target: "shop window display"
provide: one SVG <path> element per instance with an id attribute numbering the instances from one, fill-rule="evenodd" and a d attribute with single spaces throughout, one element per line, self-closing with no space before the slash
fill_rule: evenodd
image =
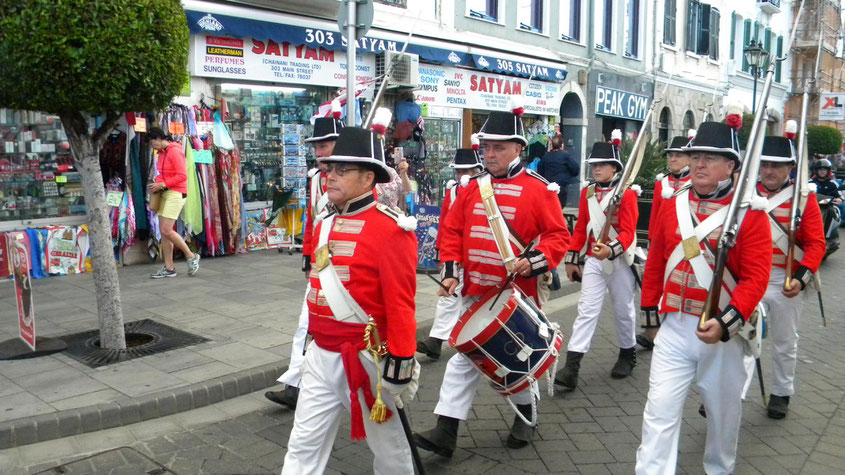
<path id="1" fill-rule="evenodd" d="M 21 220 L 58 217 L 86 214 L 80 173 L 75 171 L 68 142 L 58 117 L 40 112 L 0 109 L 0 221 Z"/>
<path id="2" fill-rule="evenodd" d="M 233 85 L 222 86 L 222 96 L 228 103 L 229 114 L 228 121 L 232 132 L 232 136 L 241 153 L 244 200 L 248 202 L 263 201 L 272 201 L 276 190 L 282 189 L 293 190 L 296 199 L 303 203 L 305 198 L 308 166 L 313 165 L 313 152 L 303 140 L 311 135 L 310 117 L 315 114 L 320 103 L 320 93 L 302 88 L 291 88 Z"/>

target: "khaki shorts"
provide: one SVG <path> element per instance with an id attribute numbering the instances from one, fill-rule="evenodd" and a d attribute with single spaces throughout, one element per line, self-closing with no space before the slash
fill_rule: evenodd
<path id="1" fill-rule="evenodd" d="M 179 191 L 167 190 L 162 193 L 160 208 L 157 214 L 161 217 L 176 220 L 179 216 L 186 200 Z"/>

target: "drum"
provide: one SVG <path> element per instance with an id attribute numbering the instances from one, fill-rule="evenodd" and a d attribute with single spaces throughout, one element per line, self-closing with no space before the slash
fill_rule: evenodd
<path id="1" fill-rule="evenodd" d="M 551 323 L 533 301 L 512 283 L 504 291 L 494 306 L 490 308 L 501 289 L 497 288 L 484 295 L 461 316 L 450 335 L 449 343 L 473 362 L 477 369 L 490 380 L 494 388 L 503 395 L 512 395 L 524 390 L 547 371 L 556 359 L 564 339 L 556 324 Z"/>

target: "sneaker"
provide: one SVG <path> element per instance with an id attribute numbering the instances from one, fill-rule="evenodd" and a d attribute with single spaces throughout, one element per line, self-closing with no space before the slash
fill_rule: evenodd
<path id="1" fill-rule="evenodd" d="M 195 257 L 192 259 L 187 259 L 188 273 L 189 276 L 193 276 L 198 272 L 199 268 L 200 255 L 198 253 L 194 253 Z"/>
<path id="2" fill-rule="evenodd" d="M 170 270 L 163 266 L 160 270 L 150 275 L 152 279 L 170 278 L 178 276 L 175 270 Z"/>

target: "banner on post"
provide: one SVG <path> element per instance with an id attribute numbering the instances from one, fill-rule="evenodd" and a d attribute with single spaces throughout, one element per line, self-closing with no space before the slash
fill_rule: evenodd
<path id="1" fill-rule="evenodd" d="M 31 290 L 31 280 L 29 270 L 29 256 L 24 242 L 16 238 L 8 239 L 8 251 L 12 267 L 12 272 L 14 277 L 19 324 L 19 336 L 34 352 L 36 339 L 35 318 Z"/>

